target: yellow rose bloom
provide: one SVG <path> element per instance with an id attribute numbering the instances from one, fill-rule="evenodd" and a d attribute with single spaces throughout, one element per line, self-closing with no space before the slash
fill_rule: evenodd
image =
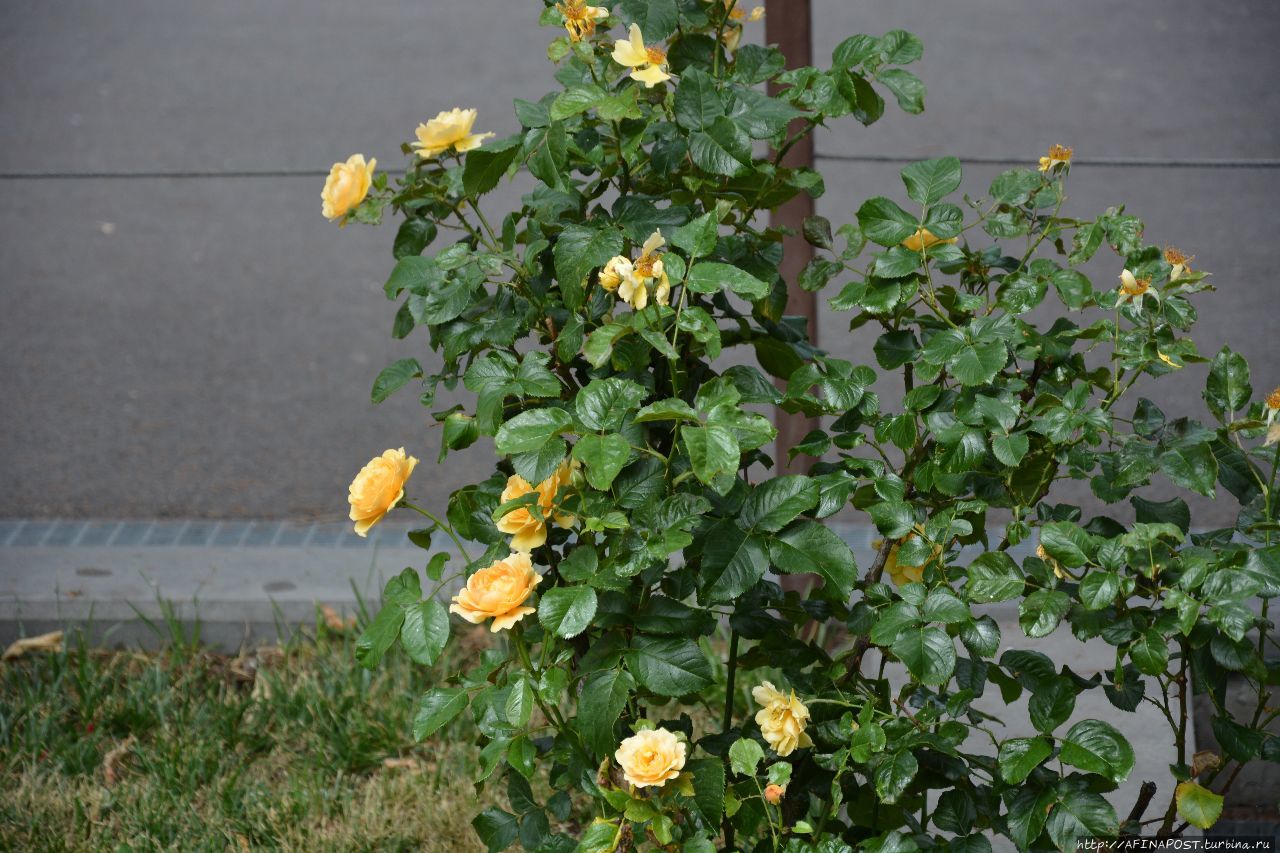
<path id="1" fill-rule="evenodd" d="M 1129 269 L 1124 269 L 1119 277 L 1120 283 L 1119 287 L 1121 300 L 1130 302 L 1140 308 L 1144 297 L 1151 289 L 1151 278 L 1137 278 Z"/>
<path id="2" fill-rule="evenodd" d="M 529 553 L 517 552 L 476 572 L 468 578 L 466 586 L 452 600 L 449 610 L 475 625 L 492 618 L 490 629 L 494 633 L 511 627 L 526 615 L 537 612 L 535 608 L 525 604 L 543 577 L 534 570 Z"/>
<path id="3" fill-rule="evenodd" d="M 536 491 L 538 495 L 536 502 L 542 517 L 538 518 L 528 506 L 519 507 L 505 514 L 496 524 L 499 531 L 513 536 L 511 547 L 515 551 L 530 551 L 546 543 L 547 535 L 547 520 L 553 518 L 559 527 L 570 527 L 574 520 L 572 515 L 556 512 L 555 500 L 557 492 L 571 484 L 574 467 L 566 461 L 554 474 L 534 487 L 517 475 L 512 475 L 500 497 L 502 504 Z"/>
<path id="4" fill-rule="evenodd" d="M 1047 155 L 1039 159 L 1039 171 L 1043 172 L 1047 172 L 1058 166 L 1069 166 L 1073 152 L 1072 148 L 1055 144 L 1050 149 Z"/>
<path id="5" fill-rule="evenodd" d="M 666 53 L 659 47 L 645 45 L 640 27 L 633 23 L 629 30 L 629 38 L 617 40 L 611 57 L 621 65 L 631 68 L 631 78 L 643 83 L 648 88 L 670 79 L 671 75 L 666 72 Z"/>
<path id="6" fill-rule="evenodd" d="M 355 532 L 362 537 L 367 536 L 367 531 L 404 497 L 404 486 L 419 461 L 414 457 L 406 455 L 404 448 L 394 450 L 389 449 L 369 462 L 357 475 L 349 487 L 350 518 L 355 522 Z"/>
<path id="7" fill-rule="evenodd" d="M 1069 579 L 1070 575 L 1064 570 L 1058 560 L 1052 557 L 1041 544 L 1036 547 L 1035 555 L 1050 566 L 1057 578 L 1064 580 Z"/>
<path id="8" fill-rule="evenodd" d="M 617 289 L 624 279 L 631 276 L 633 269 L 631 261 L 627 258 L 622 256 L 615 256 L 606 263 L 599 276 L 599 281 L 602 287 L 611 292 Z"/>
<path id="9" fill-rule="evenodd" d="M 584 0 L 565 0 L 555 6 L 564 18 L 565 26 L 571 41 L 577 42 L 594 34 L 597 21 L 609 17 L 609 10 L 605 8 L 586 5 Z"/>
<path id="10" fill-rule="evenodd" d="M 955 244 L 959 238 L 940 239 L 928 229 L 922 227 L 917 229 L 914 233 L 902 241 L 901 245 L 909 250 L 919 252 L 925 249 L 941 244 Z"/>
<path id="11" fill-rule="evenodd" d="M 659 230 L 655 230 L 643 244 L 640 257 L 632 263 L 621 257 L 612 259 L 601 274 L 601 284 L 611 291 L 615 288 L 609 286 L 617 275 L 616 289 L 619 297 L 628 303 L 635 310 L 642 310 L 648 305 L 650 284 L 657 282 L 654 297 L 658 304 L 668 305 L 671 286 L 658 250 L 666 243 Z"/>
<path id="12" fill-rule="evenodd" d="M 941 545 L 934 545 L 932 558 L 923 565 L 917 566 L 909 566 L 899 563 L 899 550 L 901 542 L 915 538 L 918 534 L 923 532 L 923 526 L 916 525 L 916 532 L 908 533 L 906 537 L 893 545 L 887 556 L 883 572 L 888 575 L 895 585 L 901 586 L 914 582 L 918 583 L 923 581 L 924 572 L 929 562 L 940 560 L 944 550 Z M 875 540 L 872 544 L 877 551 L 883 544 L 883 540 Z"/>
<path id="13" fill-rule="evenodd" d="M 764 707 L 754 717 L 765 739 L 780 757 L 789 756 L 796 748 L 812 746 L 812 741 L 804 731 L 810 716 L 808 709 L 795 695 L 794 691 L 786 695 L 777 690 L 771 682 L 765 681 L 751 691 L 755 701 Z"/>
<path id="14" fill-rule="evenodd" d="M 678 776 L 685 764 L 687 745 L 671 732 L 664 729 L 659 728 L 640 731 L 622 741 L 615 753 L 614 758 L 623 771 L 624 777 L 628 783 L 639 788 L 650 786 L 660 787 Z"/>
<path id="15" fill-rule="evenodd" d="M 436 117 L 419 126 L 416 130 L 417 142 L 412 143 L 413 149 L 424 159 L 433 158 L 452 148 L 459 153 L 467 152 L 481 145 L 484 140 L 496 135 L 492 133 L 474 134 L 471 131 L 477 117 L 477 110 L 455 108 L 451 110 L 438 113 Z"/>
<path id="16" fill-rule="evenodd" d="M 341 217 L 353 210 L 364 200 L 368 193 L 377 161 L 373 158 L 366 164 L 363 154 L 354 154 L 344 163 L 334 163 L 322 191 L 322 212 L 324 217 L 332 221 Z"/>

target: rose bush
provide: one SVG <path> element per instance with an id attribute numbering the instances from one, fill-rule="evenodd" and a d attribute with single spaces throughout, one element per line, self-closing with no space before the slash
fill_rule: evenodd
<path id="1" fill-rule="evenodd" d="M 430 408 L 439 387 L 464 386 L 475 402 L 439 411 L 441 458 L 490 436 L 499 459 L 492 477 L 451 494 L 444 518 L 402 499 L 411 461 L 376 462 L 351 487 L 352 517 L 366 529 L 397 501 L 431 522 L 411 538 L 429 549 L 450 538 L 424 565 L 393 578 L 357 649 L 368 667 L 394 647 L 431 666 L 451 635 L 441 590 L 464 581 L 449 610 L 502 638 L 465 672 L 444 672 L 418 703 L 413 736 L 425 740 L 467 711 L 478 733 L 479 783 L 505 785 L 510 807 L 480 813 L 474 825 L 488 849 L 571 850 L 989 850 L 996 835 L 1025 850 L 1073 850 L 1082 838 L 1212 826 L 1241 765 L 1280 756 L 1266 693 L 1276 679 L 1268 602 L 1280 592 L 1276 491 L 1280 393 L 1257 400 L 1244 359 L 1227 348 L 1212 359 L 1204 394 L 1212 422 L 1171 415 L 1129 393 L 1140 377 L 1155 381 L 1203 361 L 1188 333 L 1209 283 L 1184 254 L 1145 243 L 1142 223 L 1120 206 L 1088 219 L 1063 212 L 1073 152 L 1057 145 L 1035 167 L 1009 170 L 958 205 L 962 164 L 948 157 L 906 165 L 901 197 L 868 199 L 848 224 L 809 219 L 803 235 L 820 253 L 791 284 L 778 277 L 783 235 L 760 215 L 800 193 L 822 194 L 821 174 L 783 165 L 783 155 L 803 136 L 838 121 L 876 122 L 889 96 L 910 113 L 923 109 L 924 85 L 906 67 L 923 53 L 912 34 L 855 35 L 838 44 L 829 66 L 787 69 L 777 49 L 742 43 L 743 29 L 760 18 L 728 0 L 624 0 L 612 7 L 570 0 L 542 9 L 542 24 L 563 29 L 547 48 L 559 88 L 538 101 L 515 101 L 520 133 L 484 142 L 473 110 L 451 109 L 419 129 L 407 172 L 393 184 L 358 158 L 336 166 L 325 191 L 325 216 L 377 223 L 388 209 L 401 216 L 386 295 L 399 303 L 392 335 L 428 344 L 432 359 L 404 358 L 382 371 L 372 387 L 375 402 L 414 382 Z M 1119 716 L 1148 704 L 1168 722 L 1168 769 L 1123 818 L 1111 794 L 1133 771 L 1135 752 L 1111 721 L 1076 715 L 1077 696 L 1100 690 Z M 874 339 L 875 366 L 849 363 L 814 346 L 803 320 L 784 315 L 789 286 L 822 291 L 855 333 Z M 1005 634 L 987 605 L 1015 604 L 1021 636 L 1096 639 L 1114 648 L 1114 667 L 1088 677 Z M 772 476 L 770 406 L 823 419 L 790 453 L 812 459 L 809 475 Z M 867 567 L 823 521 L 842 510 L 871 520 L 881 535 Z M 1228 529 L 1198 530 L 1178 489 L 1239 502 L 1238 522 Z M 1188 731 L 1193 690 L 1207 697 L 1222 756 L 1195 754 Z M 487 217 L 482 197 L 521 169 L 535 182 L 514 211 Z M 1065 479 L 1088 482 L 1094 497 L 1088 509 L 1057 501 L 1054 486 Z M 1113 253 L 1111 279 L 1095 283 L 1078 268 L 1100 253 Z M 1257 698 L 1243 717 L 1227 712 L 1229 682 Z M 807 591 L 783 590 L 777 574 L 811 577 Z M 901 390 L 883 397 L 871 387 L 889 376 Z"/>

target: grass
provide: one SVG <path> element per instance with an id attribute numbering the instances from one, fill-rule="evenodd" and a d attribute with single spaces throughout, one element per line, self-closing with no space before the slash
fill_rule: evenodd
<path id="1" fill-rule="evenodd" d="M 213 653 L 176 630 L 165 652 L 98 651 L 73 641 L 65 651 L 29 655 L 0 665 L 0 850 L 339 850 L 366 849 L 464 851 L 483 849 L 470 827 L 469 818 L 494 799 L 471 784 L 475 768 L 474 732 L 464 723 L 420 746 L 409 736 L 413 699 L 428 687 L 431 673 L 394 654 L 372 673 L 353 663 L 354 631 L 327 629 L 321 620 L 314 635 L 232 656 Z M 458 655 L 474 654 L 482 636 L 456 645 Z"/>

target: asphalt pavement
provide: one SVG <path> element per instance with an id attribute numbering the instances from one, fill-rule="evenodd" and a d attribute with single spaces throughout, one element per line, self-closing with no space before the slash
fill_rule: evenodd
<path id="1" fill-rule="evenodd" d="M 391 445 L 433 461 L 440 439 L 429 416 L 409 393 L 372 407 L 368 389 L 382 365 L 410 354 L 431 363 L 424 337 L 390 340 L 393 307 L 379 292 L 391 265 L 392 228 L 335 227 L 320 217 L 320 173 L 355 151 L 398 166 L 398 147 L 420 121 L 454 105 L 479 108 L 478 131 L 511 132 L 513 98 L 535 98 L 552 85 L 536 0 L 338 3 L 333 0 L 232 0 L 195 4 L 141 0 L 42 2 L 12 0 L 0 38 L 0 273 L 4 306 L 0 314 L 0 518 L 341 518 L 348 480 L 367 459 Z M 1030 3 L 1009 0 L 846 2 L 815 0 L 815 58 L 821 63 L 848 33 L 907 27 L 924 38 L 927 111 L 915 118 L 893 110 L 870 130 L 844 121 L 818 136 L 819 155 L 902 158 L 954 155 L 1028 164 L 1053 142 L 1073 145 L 1082 164 L 1072 171 L 1070 211 L 1085 216 L 1121 202 L 1147 221 L 1148 239 L 1189 249 L 1221 290 L 1201 304 L 1200 342 L 1208 354 L 1227 342 L 1250 358 L 1259 390 L 1280 384 L 1280 353 L 1271 252 L 1280 179 L 1280 91 L 1275 87 L 1280 8 L 1265 0 Z M 819 212 L 846 221 L 867 196 L 900 193 L 896 163 L 825 159 L 828 190 Z M 492 460 L 483 443 L 416 480 L 423 502 L 442 507 L 451 489 L 486 475 Z M 1200 414 L 1204 370 L 1191 368 L 1155 396 L 1174 413 Z M 844 333 L 842 318 L 824 312 L 819 333 L 834 353 L 870 361 L 872 338 Z M 1005 164 L 967 166 L 965 188 L 977 195 Z M 494 211 L 515 203 L 520 186 L 503 186 L 487 199 Z M 1230 520 L 1229 500 L 1206 504 L 1205 524 Z M 1143 158 L 1143 167 L 1088 166 L 1089 159 Z M 1099 287 L 1119 271 L 1110 259 L 1089 269 Z M 280 171 L 278 178 L 235 174 Z"/>

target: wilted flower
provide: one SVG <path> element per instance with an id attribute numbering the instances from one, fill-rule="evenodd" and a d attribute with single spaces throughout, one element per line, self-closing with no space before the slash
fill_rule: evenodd
<path id="1" fill-rule="evenodd" d="M 597 21 L 607 18 L 610 11 L 604 7 L 586 5 L 584 0 L 564 0 L 556 5 L 557 10 L 562 14 L 571 41 L 577 42 L 594 34 Z"/>
<path id="2" fill-rule="evenodd" d="M 955 237 L 944 239 L 939 238 L 926 228 L 922 227 L 917 229 L 914 233 L 902 241 L 901 245 L 909 250 L 919 252 L 925 249 L 941 244 L 955 244 L 959 238 Z"/>
<path id="3" fill-rule="evenodd" d="M 785 793 L 785 786 L 774 784 L 769 784 L 764 788 L 763 795 L 765 800 L 772 805 L 776 805 L 780 803 Z"/>
<path id="4" fill-rule="evenodd" d="M 1172 268 L 1169 278 L 1171 282 L 1175 282 L 1184 275 L 1191 272 L 1190 262 L 1194 260 L 1194 256 L 1189 256 L 1184 253 L 1175 247 L 1169 246 L 1164 250 L 1164 259 Z"/>
<path id="5" fill-rule="evenodd" d="M 1124 269 L 1120 276 L 1120 290 L 1121 300 L 1133 303 L 1136 307 L 1140 308 L 1144 297 L 1151 289 L 1151 281 L 1150 277 L 1138 278 L 1128 269 Z"/>
<path id="6" fill-rule="evenodd" d="M 1048 172 L 1056 167 L 1061 166 L 1065 167 L 1070 165 L 1073 152 L 1072 148 L 1056 144 L 1049 149 L 1048 155 L 1039 158 L 1039 171 L 1044 172 Z"/>

